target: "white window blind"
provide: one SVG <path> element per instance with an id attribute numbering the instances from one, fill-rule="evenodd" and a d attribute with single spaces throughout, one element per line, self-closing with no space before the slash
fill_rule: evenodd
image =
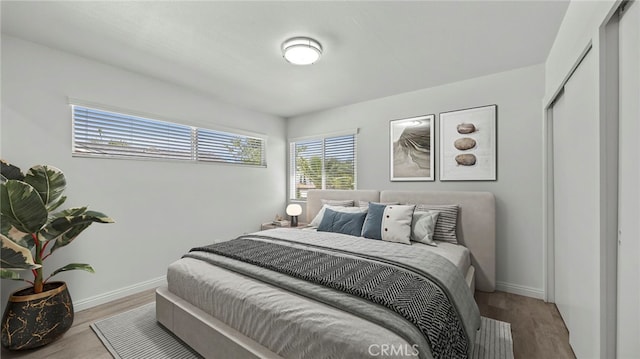
<path id="1" fill-rule="evenodd" d="M 196 155 L 198 160 L 205 161 L 221 162 L 262 166 L 266 165 L 264 154 L 264 140 L 259 138 L 245 136 L 224 132 L 198 128 L 196 131 Z"/>
<path id="2" fill-rule="evenodd" d="M 305 200 L 308 189 L 356 189 L 356 134 L 345 135 L 331 136 L 294 141 L 290 143 L 290 199 Z"/>
<path id="3" fill-rule="evenodd" d="M 192 140 L 191 127 L 187 126 L 105 111 L 77 106 L 73 106 L 74 154 L 107 156 L 179 159 L 191 160 L 192 156 Z"/>
<path id="4" fill-rule="evenodd" d="M 265 140 L 261 138 L 206 129 L 119 113 L 76 105 L 72 105 L 73 123 L 73 155 L 82 156 L 125 158 L 160 159 L 219 162 L 261 166 L 266 166 Z"/>

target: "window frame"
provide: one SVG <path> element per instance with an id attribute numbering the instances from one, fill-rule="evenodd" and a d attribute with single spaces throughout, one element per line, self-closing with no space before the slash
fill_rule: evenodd
<path id="1" fill-rule="evenodd" d="M 321 188 L 314 188 L 317 189 L 326 189 L 326 184 L 327 180 L 325 164 L 326 160 L 326 151 L 325 147 L 327 138 L 328 139 L 339 137 L 352 136 L 354 141 L 353 154 L 353 190 L 357 189 L 357 171 L 358 129 L 359 128 L 347 130 L 332 132 L 322 134 L 307 136 L 292 138 L 288 139 L 288 187 L 288 197 L 290 201 L 306 202 L 306 198 L 296 198 L 296 189 L 294 185 L 297 181 L 296 176 L 295 145 L 301 142 L 321 141 L 321 147 L 322 181 Z"/>
<path id="2" fill-rule="evenodd" d="M 268 137 L 263 134 L 237 129 L 224 128 L 220 126 L 199 127 L 166 119 L 161 116 L 146 114 L 134 111 L 126 110 L 70 98 L 69 103 L 71 110 L 71 134 L 72 146 L 71 151 L 72 157 L 99 158 L 118 159 L 152 161 L 204 163 L 227 165 L 236 165 L 246 167 L 267 167 L 267 143 Z M 75 107 L 86 108 L 90 110 L 95 110 L 125 117 L 134 117 L 144 120 L 153 121 L 159 124 L 166 124 L 190 128 L 190 154 L 189 158 L 172 158 L 168 156 L 136 156 L 135 154 L 127 155 L 120 155 L 116 153 L 107 153 L 87 152 L 77 151 L 81 147 L 77 144 L 76 133 L 76 124 Z M 198 130 L 209 132 L 214 132 L 222 136 L 236 137 L 243 141 L 251 139 L 260 141 L 261 155 L 261 160 L 260 164 L 252 163 L 243 163 L 240 161 L 203 159 L 198 156 L 198 145 L 197 136 Z"/>

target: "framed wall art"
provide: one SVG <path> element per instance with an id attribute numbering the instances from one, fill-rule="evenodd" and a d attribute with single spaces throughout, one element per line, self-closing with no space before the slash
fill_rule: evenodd
<path id="1" fill-rule="evenodd" d="M 441 113 L 439 117 L 440 143 L 440 175 L 440 181 L 492 181 L 497 179 L 497 140 L 496 136 L 497 116 L 497 105 L 490 105 L 481 107 Z"/>
<path id="2" fill-rule="evenodd" d="M 416 117 L 394 120 L 390 121 L 390 181 L 431 181 L 435 180 L 434 169 L 434 139 L 433 132 L 435 115 L 426 115 Z"/>

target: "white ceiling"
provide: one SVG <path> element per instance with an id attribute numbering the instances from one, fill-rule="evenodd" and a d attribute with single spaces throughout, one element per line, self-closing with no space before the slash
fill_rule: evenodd
<path id="1" fill-rule="evenodd" d="M 484 1 L 364 2 L 360 1 L 326 2 L 317 1 L 247 2 L 14 2 L 2 1 L 2 32 L 7 34 L 90 58 L 204 92 L 221 100 L 259 111 L 287 117 L 443 84 L 544 62 L 568 5 L 568 1 Z M 312 36 L 324 46 L 324 55 L 316 64 L 304 67 L 291 65 L 281 57 L 280 44 L 292 36 Z"/>

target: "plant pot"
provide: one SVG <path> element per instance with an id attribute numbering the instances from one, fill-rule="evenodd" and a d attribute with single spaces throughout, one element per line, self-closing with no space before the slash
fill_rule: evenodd
<path id="1" fill-rule="evenodd" d="M 52 282 L 44 284 L 43 293 L 33 294 L 32 286 L 13 293 L 9 299 L 2 320 L 1 338 L 2 346 L 10 350 L 19 350 L 30 349 L 46 345 L 57 339 L 71 327 L 74 317 L 72 301 L 65 282 Z"/>

